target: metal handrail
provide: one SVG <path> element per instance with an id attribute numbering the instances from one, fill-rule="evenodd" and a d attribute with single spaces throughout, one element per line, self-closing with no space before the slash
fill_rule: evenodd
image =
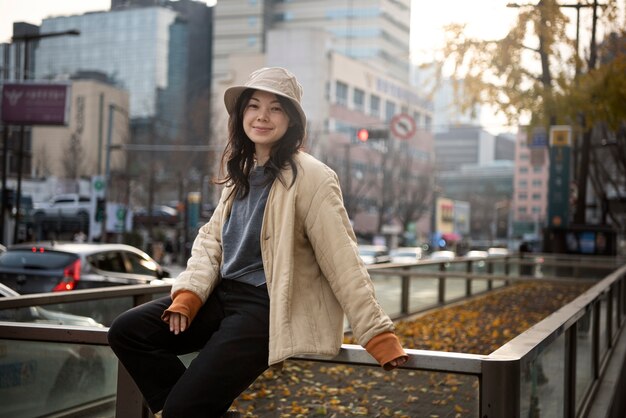
<path id="1" fill-rule="evenodd" d="M 594 363 L 598 365 L 592 386 L 587 391 L 582 411 L 576 411 L 573 382 L 566 382 L 564 408 L 567 416 L 582 416 L 592 407 L 592 398 L 599 385 L 599 381 L 607 370 L 608 358 L 615 348 L 618 339 L 624 340 L 626 335 L 623 331 L 626 323 L 626 265 L 622 265 L 573 301 L 488 355 L 480 355 L 422 350 L 406 350 L 410 360 L 401 368 L 406 369 L 466 374 L 478 377 L 480 384 L 480 416 L 488 418 L 495 417 L 518 417 L 520 409 L 520 374 L 523 366 L 532 362 L 561 336 L 566 335 L 566 351 L 571 353 L 576 340 L 576 324 L 588 311 L 599 312 L 599 301 L 608 294 L 610 298 L 606 304 L 607 350 L 606 359 L 601 359 L 597 349 L 594 354 Z M 0 322 L 0 339 L 102 345 L 107 345 L 106 328 L 90 328 L 34 324 Z M 70 294 L 24 296 L 0 301 L 0 309 L 23 306 L 27 300 L 28 306 L 91 299 L 93 291 L 75 291 Z M 359 346 L 343 344 L 339 354 L 332 359 L 315 356 L 301 356 L 296 359 L 368 366 L 377 366 L 376 362 Z M 142 409 L 140 395 L 127 373 L 120 367 L 118 381 L 118 407 L 129 411 L 130 404 Z M 144 296 L 167 292 L 170 285 L 156 286 L 139 286 L 97 290 L 98 297 Z M 516 280 L 518 277 L 437 271 L 423 273 L 430 276 L 456 278 Z M 566 361 L 566 376 L 575 375 L 576 362 Z M 393 274 L 421 277 L 423 272 L 402 271 Z M 386 275 L 390 272 L 377 268 L 375 274 Z M 596 330 L 593 335 L 594 340 L 598 339 L 600 333 Z M 616 324 L 611 320 L 616 314 Z M 614 294 L 618 303 L 613 304 Z M 581 278 L 569 278 L 580 282 Z"/>

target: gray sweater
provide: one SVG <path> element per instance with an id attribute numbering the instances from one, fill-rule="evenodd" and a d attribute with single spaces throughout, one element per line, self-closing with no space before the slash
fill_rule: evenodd
<path id="1" fill-rule="evenodd" d="M 264 284 L 266 280 L 261 254 L 260 237 L 264 211 L 272 182 L 267 182 L 268 177 L 263 166 L 252 169 L 249 177 L 250 187 L 248 195 L 243 199 L 234 199 L 230 215 L 223 226 L 222 237 L 223 263 L 221 270 L 222 279 L 230 279 L 257 286 Z"/>

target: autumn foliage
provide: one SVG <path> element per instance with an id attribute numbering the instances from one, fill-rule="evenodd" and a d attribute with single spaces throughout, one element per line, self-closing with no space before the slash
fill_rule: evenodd
<path id="1" fill-rule="evenodd" d="M 246 417 L 341 417 L 354 416 L 411 418 L 416 417 L 465 417 L 478 415 L 478 379 L 471 376 L 419 371 L 397 370 L 386 372 L 379 368 L 300 361 L 288 361 L 282 370 L 270 369 L 255 381 L 253 385 L 238 398 L 233 406 Z M 572 300 L 586 289 L 587 285 L 555 283 L 523 282 L 458 305 L 432 311 L 397 323 L 397 333 L 406 348 L 481 354 L 488 354 Z M 355 343 L 348 335 L 344 342 Z"/>

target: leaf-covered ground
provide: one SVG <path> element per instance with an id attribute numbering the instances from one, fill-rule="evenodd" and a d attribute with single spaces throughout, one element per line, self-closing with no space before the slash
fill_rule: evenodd
<path id="1" fill-rule="evenodd" d="M 232 405 L 246 417 L 347 417 L 352 416 L 413 418 L 418 417 L 436 418 L 478 416 L 478 382 L 475 377 L 441 373 L 401 370 L 386 372 L 377 367 L 358 367 L 306 361 L 287 361 L 282 371 L 270 369 L 261 376 Z M 429 312 L 413 319 L 396 322 L 397 333 L 405 348 L 423 349 L 478 354 L 488 354 L 572 300 L 586 289 L 586 285 L 525 282 L 516 284 L 462 304 Z M 345 343 L 355 343 L 350 337 L 346 337 Z"/>

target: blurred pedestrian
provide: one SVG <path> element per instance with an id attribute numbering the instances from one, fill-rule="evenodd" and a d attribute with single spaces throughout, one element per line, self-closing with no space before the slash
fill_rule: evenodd
<path id="1" fill-rule="evenodd" d="M 219 417 L 226 413 L 233 400 L 271 365 L 276 365 L 293 356 L 313 354 L 331 357 L 339 352 L 343 337 L 343 320 L 345 312 L 357 340 L 387 371 L 401 365 L 408 359 L 394 332 L 392 322 L 377 303 L 369 275 L 359 256 L 354 233 L 344 207 L 337 177 L 331 169 L 301 150 L 305 136 L 306 117 L 301 105 L 301 86 L 288 70 L 273 67 L 260 69 L 252 73 L 246 84 L 226 89 L 224 99 L 229 115 L 229 139 L 222 159 L 225 169 L 220 184 L 226 184 L 212 218 L 198 232 L 186 270 L 179 275 L 172 288 L 171 296 L 135 308 L 121 315 L 110 327 L 109 340 L 112 348 L 138 385 L 152 411 L 162 411 L 164 418 Z M 198 351 L 197 357 L 186 370 L 178 355 Z"/>

